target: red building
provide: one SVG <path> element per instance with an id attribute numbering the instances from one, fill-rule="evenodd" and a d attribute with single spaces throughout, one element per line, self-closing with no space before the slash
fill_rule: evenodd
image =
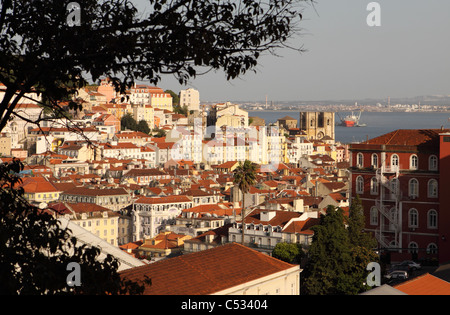
<path id="1" fill-rule="evenodd" d="M 364 208 L 366 224 L 366 230 L 374 233 L 382 253 L 389 253 L 392 261 L 415 258 L 437 260 L 441 263 L 450 261 L 450 188 L 450 132 L 446 129 L 429 129 L 425 130 L 397 130 L 361 143 L 350 145 L 351 159 L 351 193 L 352 197 L 359 195 Z"/>

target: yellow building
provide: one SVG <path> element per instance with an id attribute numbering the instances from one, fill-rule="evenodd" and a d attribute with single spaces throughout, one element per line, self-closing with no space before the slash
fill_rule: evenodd
<path id="1" fill-rule="evenodd" d="M 59 203 L 50 204 L 49 209 L 53 210 L 57 213 L 66 217 L 76 224 L 102 239 L 112 245 L 119 246 L 119 239 L 124 239 L 124 233 L 128 234 L 130 231 L 123 231 L 119 229 L 119 219 L 121 216 L 118 212 L 110 210 L 106 208 L 93 203 L 57 202 Z"/>
<path id="2" fill-rule="evenodd" d="M 173 111 L 173 100 L 171 94 L 167 93 L 150 93 L 150 104 L 153 108 L 157 108 L 165 110 Z"/>
<path id="3" fill-rule="evenodd" d="M 155 120 L 154 107 L 150 105 L 140 104 L 138 105 L 133 105 L 132 110 L 132 114 L 134 119 L 139 123 L 139 121 L 144 120 L 146 121 L 150 129 L 154 129 L 155 125 Z"/>

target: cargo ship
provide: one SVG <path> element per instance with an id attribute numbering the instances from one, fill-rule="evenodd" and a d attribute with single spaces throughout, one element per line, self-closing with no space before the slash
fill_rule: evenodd
<path id="1" fill-rule="evenodd" d="M 361 118 L 361 112 L 359 112 L 359 115 L 357 115 L 352 112 L 351 114 L 346 116 L 343 118 L 341 118 L 339 114 L 338 114 L 341 120 L 340 126 L 349 127 L 361 127 L 366 125 L 364 124 L 359 124 L 360 116 Z"/>

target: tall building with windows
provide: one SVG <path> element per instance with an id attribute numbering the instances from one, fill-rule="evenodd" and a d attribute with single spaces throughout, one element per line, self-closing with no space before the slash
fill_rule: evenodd
<path id="1" fill-rule="evenodd" d="M 300 112 L 299 121 L 299 128 L 301 132 L 307 136 L 307 139 L 322 139 L 325 137 L 329 137 L 334 140 L 335 138 L 335 112 Z"/>
<path id="2" fill-rule="evenodd" d="M 181 90 L 179 94 L 179 98 L 180 106 L 183 107 L 183 106 L 187 106 L 188 110 L 192 110 L 196 111 L 200 110 L 200 100 L 199 91 L 192 88 L 189 88 L 185 90 Z"/>
<path id="3" fill-rule="evenodd" d="M 450 260 L 450 188 L 450 130 L 441 129 L 413 130 L 397 130 L 358 144 L 350 144 L 351 160 L 351 191 L 352 197 L 359 195 L 364 208 L 366 230 L 374 233 L 383 254 L 390 254 L 391 260 L 395 261 L 414 258 L 446 261 Z"/>

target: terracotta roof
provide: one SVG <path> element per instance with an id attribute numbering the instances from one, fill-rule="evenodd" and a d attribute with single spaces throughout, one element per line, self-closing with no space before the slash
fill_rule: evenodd
<path id="1" fill-rule="evenodd" d="M 302 234 L 313 235 L 314 233 L 310 228 L 315 225 L 317 225 L 320 223 L 320 219 L 316 218 L 308 218 L 308 219 L 300 221 L 295 221 L 288 225 L 283 231 L 283 232 L 288 233 L 297 233 Z"/>
<path id="2" fill-rule="evenodd" d="M 450 283 L 434 276 L 428 273 L 417 277 L 402 283 L 398 285 L 394 286 L 394 288 L 403 292 L 409 295 L 450 295 Z"/>
<path id="3" fill-rule="evenodd" d="M 188 196 L 172 195 L 174 196 L 160 197 L 140 197 L 139 199 L 135 201 L 135 203 L 142 204 L 161 204 L 168 203 L 187 202 L 191 202 L 191 200 Z"/>
<path id="4" fill-rule="evenodd" d="M 64 194 L 72 195 L 93 196 L 102 196 L 121 195 L 129 195 L 127 191 L 123 188 L 118 188 L 92 189 L 84 187 L 75 187 L 71 189 L 64 192 Z"/>
<path id="5" fill-rule="evenodd" d="M 300 212 L 289 211 L 277 210 L 269 210 L 275 212 L 276 212 L 276 214 L 271 220 L 267 221 L 261 221 L 260 217 L 260 213 L 264 211 L 269 211 L 266 209 L 254 209 L 249 215 L 245 217 L 245 223 L 249 224 L 251 223 L 258 224 L 262 223 L 269 224 L 272 226 L 278 226 L 282 227 L 287 223 L 293 218 L 297 218 L 301 216 Z"/>
<path id="6" fill-rule="evenodd" d="M 399 129 L 375 138 L 369 140 L 363 143 L 368 144 L 374 144 L 397 145 L 417 146 L 420 145 L 439 145 L 439 134 L 450 131 L 449 129 Z"/>
<path id="7" fill-rule="evenodd" d="M 292 268 L 299 268 L 299 266 L 292 265 L 257 251 L 235 243 L 231 243 L 210 249 L 162 260 L 145 266 L 133 268 L 120 272 L 121 278 L 136 281 L 144 281 L 146 276 L 151 279 L 151 285 L 147 286 L 144 292 L 145 295 L 207 295 L 212 294 Z"/>
<path id="8" fill-rule="evenodd" d="M 22 180 L 22 184 L 20 186 L 24 189 L 25 193 L 39 193 L 53 192 L 57 192 L 61 191 L 59 190 L 51 183 L 44 178 L 39 176 L 37 177 L 26 177 Z"/>
<path id="9" fill-rule="evenodd" d="M 144 176 L 163 176 L 167 175 L 167 173 L 158 169 L 152 168 L 150 169 L 132 169 L 125 174 L 124 177 Z"/>
<path id="10" fill-rule="evenodd" d="M 218 204 L 208 204 L 198 205 L 194 207 L 186 209 L 183 209 L 182 212 L 191 212 L 195 213 L 204 214 L 208 213 L 211 214 L 215 214 L 220 217 L 223 216 L 229 216 L 233 215 L 233 208 L 228 207 L 226 204 L 222 203 Z M 237 215 L 241 214 L 239 209 L 234 209 Z"/>

